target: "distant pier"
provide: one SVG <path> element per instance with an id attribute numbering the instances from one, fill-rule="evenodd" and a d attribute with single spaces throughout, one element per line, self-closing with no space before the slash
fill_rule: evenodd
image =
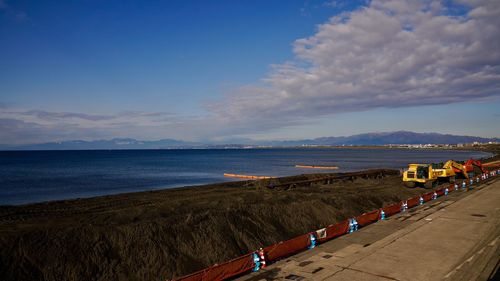
<path id="1" fill-rule="evenodd" d="M 338 169 L 340 167 L 335 166 L 331 166 L 313 165 L 295 165 L 296 168 L 316 169 L 334 170 Z"/>

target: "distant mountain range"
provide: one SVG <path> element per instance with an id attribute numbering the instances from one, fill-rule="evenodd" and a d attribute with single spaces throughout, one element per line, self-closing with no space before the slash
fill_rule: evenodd
<path id="1" fill-rule="evenodd" d="M 201 145 L 200 144 L 171 139 L 165 139 L 154 141 L 144 141 L 128 138 L 116 138 L 109 140 L 97 140 L 91 141 L 77 140 L 45 143 L 25 145 L 16 146 L 8 145 L 0 145 L 0 149 L 5 150 L 93 150 L 124 149 L 144 149 L 185 148 L 195 147 Z"/>
<path id="2" fill-rule="evenodd" d="M 189 142 L 171 139 L 165 139 L 154 141 L 144 141 L 128 138 L 119 138 L 108 140 L 100 140 L 88 141 L 78 140 L 25 145 L 0 145 L 0 150 L 84 150 L 107 149 L 165 149 L 210 148 L 239 148 L 259 146 L 267 146 L 288 147 L 308 145 L 377 145 L 400 144 L 451 144 L 481 142 L 500 142 L 500 138 L 487 138 L 471 136 L 464 136 L 434 133 L 418 133 L 406 131 L 398 131 L 394 132 L 370 133 L 339 137 L 326 137 L 311 139 L 279 141 L 266 141 L 240 140 L 237 144 L 232 139 L 231 144 L 221 143 L 203 143 Z"/>
<path id="3" fill-rule="evenodd" d="M 479 142 L 496 142 L 500 141 L 500 138 L 486 138 L 471 136 L 463 136 L 447 134 L 431 133 L 418 133 L 407 131 L 397 131 L 395 132 L 367 133 L 343 137 L 325 137 L 305 140 L 276 142 L 278 144 L 287 146 L 308 145 L 377 145 L 400 144 L 453 144 Z"/>

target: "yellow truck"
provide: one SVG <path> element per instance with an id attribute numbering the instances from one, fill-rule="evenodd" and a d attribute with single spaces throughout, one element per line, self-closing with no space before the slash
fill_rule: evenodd
<path id="1" fill-rule="evenodd" d="M 422 187 L 435 187 L 438 183 L 447 182 L 454 183 L 457 175 L 461 176 L 466 179 L 469 177 L 466 171 L 465 166 L 452 160 L 450 160 L 443 164 L 445 165 L 433 164 L 410 164 L 407 170 L 403 174 L 403 182 L 406 186 L 411 187 L 421 186 Z"/>

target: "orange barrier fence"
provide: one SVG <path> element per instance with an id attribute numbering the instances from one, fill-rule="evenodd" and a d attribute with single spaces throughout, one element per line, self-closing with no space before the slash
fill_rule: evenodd
<path id="1" fill-rule="evenodd" d="M 361 227 L 371 224 L 381 219 L 382 211 L 384 216 L 388 217 L 396 214 L 407 208 L 411 208 L 420 205 L 420 198 L 427 202 L 444 195 L 455 190 L 453 183 L 449 186 L 440 188 L 410 199 L 386 206 L 382 208 L 357 216 L 353 219 L 345 220 L 314 232 L 302 235 L 283 242 L 272 245 L 260 250 L 262 254 L 260 261 L 255 252 L 247 254 L 227 262 L 207 268 L 189 275 L 175 279 L 173 281 L 196 281 L 223 280 L 231 278 L 253 270 L 257 270 L 266 265 L 266 261 L 271 263 L 292 255 L 311 247 L 315 247 L 315 242 L 322 243 L 356 230 Z M 496 171 L 490 176 L 496 176 L 500 171 Z M 310 240 L 315 237 L 315 241 Z"/>
<path id="2" fill-rule="evenodd" d="M 408 208 L 411 208 L 419 205 L 420 197 L 421 196 L 417 197 L 411 198 L 407 200 L 407 204 Z"/>
<path id="3" fill-rule="evenodd" d="M 380 210 L 378 209 L 373 211 L 372 211 L 361 215 L 356 217 L 355 218 L 359 226 L 362 227 L 372 223 L 378 221 L 380 216 Z"/>
<path id="4" fill-rule="evenodd" d="M 400 212 L 401 208 L 401 203 L 397 203 L 395 204 L 389 205 L 382 208 L 382 209 L 385 213 L 385 216 L 388 217 L 389 217 Z"/>
<path id="5" fill-rule="evenodd" d="M 443 188 L 436 190 L 436 193 L 439 198 L 441 196 L 444 195 L 444 188 Z"/>
<path id="6" fill-rule="evenodd" d="M 432 198 L 434 191 L 430 192 L 429 192 L 422 195 L 420 196 L 423 198 L 424 202 L 427 202 L 432 200 Z"/>
<path id="7" fill-rule="evenodd" d="M 349 229 L 349 222 L 347 219 L 336 224 L 330 225 L 325 228 L 326 235 L 325 233 L 324 237 L 319 236 L 318 238 L 318 242 L 322 243 L 330 240 L 343 235 L 347 233 Z"/>
<path id="8" fill-rule="evenodd" d="M 273 245 L 264 248 L 264 253 L 265 251 L 267 261 L 273 262 L 277 260 L 291 255 L 308 248 L 311 242 L 310 239 L 310 234 L 305 234 L 300 236 L 299 236 L 289 240 Z"/>
<path id="9" fill-rule="evenodd" d="M 231 278 L 241 274 L 247 272 L 251 271 L 254 267 L 254 263 L 253 259 L 252 254 L 245 255 L 219 265 L 215 265 L 211 267 L 194 273 L 190 275 L 174 279 L 176 281 L 200 281 L 219 280 L 223 280 Z"/>

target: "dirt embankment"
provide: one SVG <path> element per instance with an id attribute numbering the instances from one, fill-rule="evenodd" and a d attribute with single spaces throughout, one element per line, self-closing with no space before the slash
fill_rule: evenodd
<path id="1" fill-rule="evenodd" d="M 380 170 L 364 176 L 345 177 L 327 182 L 294 185 L 290 190 L 269 190 L 264 182 L 236 182 L 198 187 L 128 194 L 9 207 L 0 207 L 0 275 L 3 280 L 160 280 L 186 274 L 219 262 L 225 261 L 263 246 L 270 245 L 381 206 L 413 196 L 427 190 L 403 188 L 398 171 Z M 273 179 L 274 186 L 284 182 L 296 182 L 325 176 L 322 174 Z"/>

